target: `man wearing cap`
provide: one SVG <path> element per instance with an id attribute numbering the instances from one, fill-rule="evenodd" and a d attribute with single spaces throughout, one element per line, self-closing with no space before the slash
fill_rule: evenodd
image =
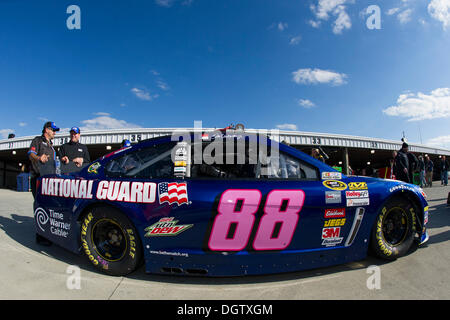
<path id="1" fill-rule="evenodd" d="M 55 173 L 54 161 L 56 156 L 52 141 L 55 137 L 55 133 L 61 129 L 56 126 L 54 122 L 45 122 L 42 132 L 42 135 L 34 138 L 31 143 L 28 155 L 31 162 L 30 179 L 32 194 L 35 199 L 36 193 L 36 179 L 42 174 Z M 36 233 L 36 242 L 45 246 L 51 245 L 51 242 L 47 239 L 41 236 Z"/>
<path id="2" fill-rule="evenodd" d="M 54 122 L 45 122 L 42 132 L 42 135 L 36 137 L 32 140 L 28 154 L 30 160 L 32 165 L 30 174 L 31 182 L 31 186 L 33 197 L 35 197 L 36 193 L 36 182 L 37 178 L 41 175 L 42 166 L 54 162 L 56 156 L 52 141 L 55 137 L 55 133 L 61 129 L 56 126 Z M 54 174 L 55 168 L 52 168 L 47 171 L 52 171 Z"/>
<path id="3" fill-rule="evenodd" d="M 67 165 L 71 162 L 74 162 L 77 167 L 81 167 L 84 164 L 90 163 L 90 157 L 88 149 L 86 145 L 80 143 L 80 135 L 81 133 L 79 127 L 72 127 L 70 131 L 70 141 L 62 145 L 59 150 L 59 155 L 61 162 Z"/>

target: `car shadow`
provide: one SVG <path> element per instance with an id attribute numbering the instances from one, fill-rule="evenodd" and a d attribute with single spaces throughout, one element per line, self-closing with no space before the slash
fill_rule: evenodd
<path id="1" fill-rule="evenodd" d="M 12 213 L 10 218 L 8 217 L 0 216 L 0 229 L 4 231 L 6 235 L 19 244 L 31 250 L 51 257 L 69 265 L 76 265 L 83 269 L 94 272 L 96 272 L 95 267 L 91 265 L 89 261 L 82 255 L 78 255 L 58 246 L 53 244 L 50 246 L 44 246 L 35 242 L 35 230 L 34 219 L 31 217 Z"/>

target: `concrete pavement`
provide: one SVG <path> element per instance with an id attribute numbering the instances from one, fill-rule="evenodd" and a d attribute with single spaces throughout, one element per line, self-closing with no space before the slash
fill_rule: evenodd
<path id="1" fill-rule="evenodd" d="M 0 299 L 86 299 L 90 300 L 125 299 L 165 299 L 169 300 L 188 299 L 198 300 L 207 299 L 219 300 L 304 299 L 450 299 L 450 207 L 446 206 L 447 197 L 450 187 L 441 187 L 436 181 L 434 188 L 425 188 L 430 206 L 430 217 L 428 227 L 430 239 L 426 245 L 395 261 L 389 262 L 370 257 L 363 261 L 332 267 L 278 275 L 225 278 L 201 278 L 166 276 L 145 274 L 143 267 L 127 277 L 112 277 L 98 273 L 90 264 L 84 256 L 78 256 L 56 246 L 44 247 L 36 244 L 34 238 L 34 228 L 31 193 L 16 192 L 9 190 L 0 189 Z M 368 267 L 373 265 L 378 266 L 380 273 L 380 289 L 368 289 L 367 282 L 372 273 L 367 273 Z M 71 265 L 79 266 L 81 279 L 79 283 L 73 281 Z"/>

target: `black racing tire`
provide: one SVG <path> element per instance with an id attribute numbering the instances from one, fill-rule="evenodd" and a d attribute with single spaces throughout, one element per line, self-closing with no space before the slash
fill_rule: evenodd
<path id="1" fill-rule="evenodd" d="M 135 228 L 128 218 L 117 209 L 110 207 L 97 207 L 89 211 L 83 218 L 80 232 L 80 236 L 82 249 L 88 258 L 95 267 L 104 273 L 115 276 L 123 276 L 135 271 L 142 261 L 142 245 L 138 234 Z"/>
<path id="2" fill-rule="evenodd" d="M 377 218 L 372 232 L 371 243 L 371 248 L 377 257 L 387 260 L 394 260 L 406 254 L 412 245 L 416 231 L 416 209 L 412 203 L 405 198 L 401 197 L 395 197 L 390 199 L 383 205 Z"/>

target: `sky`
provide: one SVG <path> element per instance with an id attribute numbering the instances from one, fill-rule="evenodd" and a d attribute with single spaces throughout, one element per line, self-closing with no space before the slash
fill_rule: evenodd
<path id="1" fill-rule="evenodd" d="M 127 128 L 194 127 L 194 121 L 202 121 L 203 126 L 220 128 L 241 122 L 248 128 L 293 130 L 362 136 L 394 140 L 400 140 L 404 133 L 409 142 L 450 149 L 450 0 L 184 0 L 110 1 L 58 0 L 50 1 L 0 0 L 0 140 L 13 133 L 18 137 L 39 135 L 45 122 L 50 120 L 67 132 L 73 125 L 85 130 Z"/>

